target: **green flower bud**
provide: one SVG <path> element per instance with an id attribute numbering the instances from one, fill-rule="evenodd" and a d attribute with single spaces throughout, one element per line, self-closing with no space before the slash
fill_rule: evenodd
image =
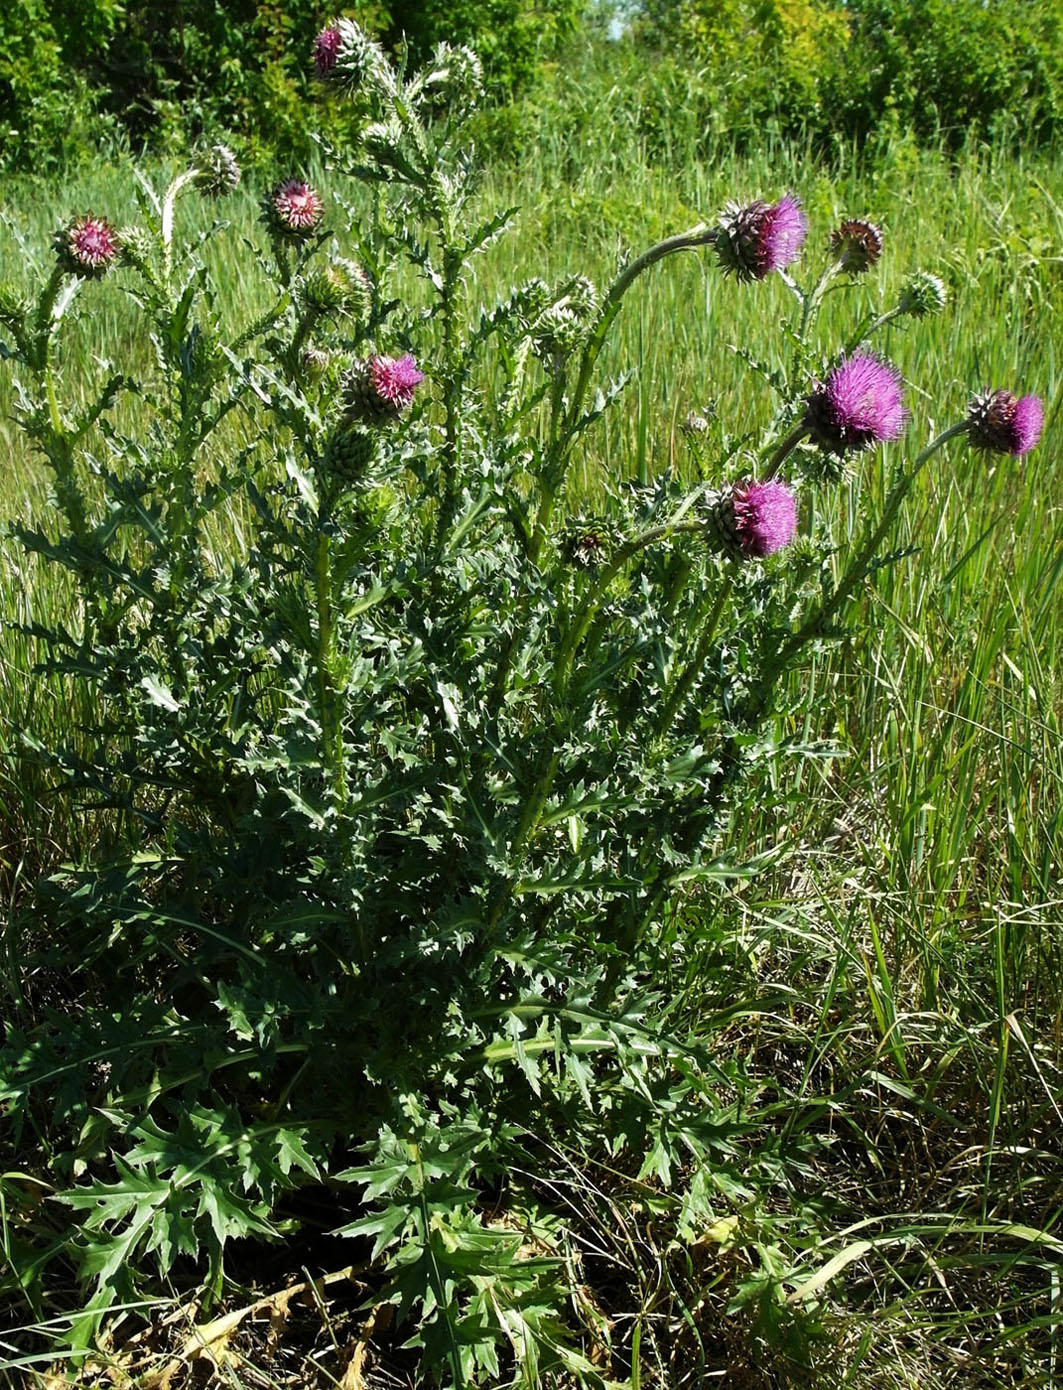
<path id="1" fill-rule="evenodd" d="M 947 292 L 943 281 L 937 276 L 925 271 L 916 271 L 907 278 L 902 286 L 899 306 L 901 313 L 916 318 L 939 313 L 944 309 L 947 301 Z"/>

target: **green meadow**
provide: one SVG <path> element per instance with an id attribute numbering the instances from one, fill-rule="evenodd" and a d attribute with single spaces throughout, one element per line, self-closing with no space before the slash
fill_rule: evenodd
<path id="1" fill-rule="evenodd" d="M 768 784 L 743 786 L 729 851 L 760 871 L 690 904 L 690 948 L 660 961 L 675 1013 L 733 1069 L 746 1103 L 790 1142 L 775 1174 L 736 1202 L 747 1223 L 741 1243 L 724 1228 L 678 1237 L 664 1186 L 577 1150 L 556 1152 L 551 1173 L 584 1240 L 586 1296 L 606 1305 L 615 1343 L 626 1348 L 612 1372 L 631 1387 L 855 1385 L 870 1387 L 1052 1386 L 1063 1377 L 1063 652 L 1060 575 L 1063 559 L 1063 156 L 972 147 L 945 154 L 897 139 L 866 161 L 840 150 L 829 165 L 804 148 L 770 141 L 750 155 L 677 147 L 650 157 L 603 88 L 580 124 L 580 144 L 546 111 L 514 160 L 485 162 L 478 193 L 484 208 L 517 207 L 515 230 L 476 260 L 469 305 L 491 307 L 528 276 L 584 273 L 604 285 L 624 258 L 716 214 L 727 201 L 798 193 L 812 228 L 796 277 L 808 281 L 825 262 L 827 233 L 843 216 L 869 217 L 884 230 L 885 256 L 851 295 L 830 295 L 819 328 L 825 351 L 843 339 L 856 310 L 890 307 L 905 276 L 919 268 L 941 276 L 949 293 L 944 314 L 890 329 L 876 345 L 910 379 L 911 426 L 902 442 L 861 455 L 851 481 L 801 497 L 801 531 L 835 535 L 839 573 L 889 487 L 893 457 L 912 457 L 986 385 L 1042 395 L 1047 423 L 1041 445 L 1021 461 L 950 446 L 922 473 L 889 541 L 890 557 L 862 587 L 835 642 L 793 673 L 772 737 L 820 747 L 821 757 L 774 760 Z M 606 483 L 649 482 L 669 469 L 695 478 L 697 465 L 682 424 L 692 410 L 741 437 L 771 418 L 771 389 L 745 368 L 742 353 L 769 359 L 796 312 L 782 283 L 734 284 L 706 252 L 674 258 L 648 273 L 628 298 L 602 361 L 602 378 L 632 369 L 619 408 L 586 434 L 571 483 L 590 515 L 608 507 Z M 77 746 L 96 719 L 91 692 L 34 670 L 41 653 L 23 626 L 78 611 L 73 586 L 4 538 L 0 567 L 0 869 L 5 957 L 14 965 L 20 952 L 18 905 L 39 873 L 76 857 L 102 826 L 70 816 L 22 739 Z M 88 208 L 121 225 L 136 219 L 132 166 L 117 160 L 59 182 L 10 181 L 0 191 L 2 275 L 26 286 L 47 270 L 55 227 Z M 114 359 L 149 366 L 152 352 L 121 296 L 90 283 L 60 361 L 66 393 L 88 401 Z M 182 226 L 207 228 L 216 212 L 236 233 L 206 244 L 232 322 L 251 322 L 268 290 L 239 233 L 254 237 L 266 176 L 249 175 L 226 204 L 180 203 Z M 49 526 L 49 477 L 16 428 L 15 370 L 0 361 L 0 450 L 6 483 L 0 514 Z M 776 1267 L 817 1306 L 805 1323 L 784 1300 L 766 1322 L 747 1273 Z M 33 1323 L 9 1267 L 0 1277 L 0 1328 Z M 255 1371 L 235 1361 L 216 1383 L 245 1386 L 295 1384 L 264 1360 Z M 232 506 L 211 540 L 219 549 L 244 546 L 253 519 Z M 369 196 L 332 220 L 341 254 L 372 206 Z M 23 1007 L 13 967 L 0 985 L 0 1015 L 17 1027 Z M 7 1387 L 46 1383 L 39 1363 L 0 1372 Z M 830 1139 L 800 1164 L 797 1125 Z M 236 415 L 217 448 L 247 443 Z M 138 422 L 133 395 L 119 406 L 126 425 Z M 7 1252 L 15 1216 L 0 1206 Z M 311 171 L 326 195 L 332 175 Z"/>

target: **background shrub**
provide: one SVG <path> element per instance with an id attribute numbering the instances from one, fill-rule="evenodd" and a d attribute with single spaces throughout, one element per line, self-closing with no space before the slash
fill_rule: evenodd
<path id="1" fill-rule="evenodd" d="M 956 145 L 975 132 L 988 136 L 1023 134 L 1042 141 L 1058 134 L 1063 120 L 1063 17 L 1058 6 L 1017 0 L 851 0 L 845 7 L 823 0 L 650 0 L 637 17 L 632 30 L 635 46 L 655 55 L 669 56 L 695 74 L 695 99 L 706 130 L 726 128 L 741 139 L 761 138 L 767 124 L 790 134 L 810 134 L 829 146 L 838 136 L 864 144 L 878 131 L 910 130 L 922 140 L 943 137 Z"/>

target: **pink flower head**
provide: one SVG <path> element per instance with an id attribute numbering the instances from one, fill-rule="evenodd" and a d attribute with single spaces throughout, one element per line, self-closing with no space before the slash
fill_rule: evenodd
<path id="1" fill-rule="evenodd" d="M 723 269 L 741 280 L 762 280 L 774 271 L 784 269 L 796 259 L 807 236 L 807 219 L 796 196 L 788 193 L 772 205 L 758 199 L 747 205 L 727 204 L 716 230 L 715 249 Z"/>
<path id="2" fill-rule="evenodd" d="M 270 199 L 274 223 L 279 230 L 293 236 L 302 237 L 309 235 L 317 228 L 323 216 L 324 204 L 316 190 L 305 182 L 291 177 L 276 187 Z"/>
<path id="3" fill-rule="evenodd" d="M 57 233 L 55 244 L 64 268 L 70 273 L 85 278 L 95 278 L 104 274 L 117 260 L 120 248 L 119 238 L 113 227 L 103 219 L 90 214 L 78 218 Z"/>
<path id="4" fill-rule="evenodd" d="M 758 482 L 747 479 L 710 495 L 703 513 L 708 539 L 712 547 L 737 560 L 763 558 L 780 550 L 790 543 L 795 532 L 797 516 L 794 495 L 786 485 L 775 481 Z"/>
<path id="5" fill-rule="evenodd" d="M 738 544 L 744 555 L 760 558 L 776 552 L 791 542 L 796 526 L 796 502 L 793 494 L 786 485 L 772 480 L 762 483 L 747 481 L 735 485 L 731 497 L 734 513 Z"/>
<path id="6" fill-rule="evenodd" d="M 1032 450 L 1039 441 L 1043 426 L 1043 405 L 1039 397 L 1032 395 L 1017 398 L 1008 390 L 998 389 L 980 393 L 974 396 L 969 403 L 966 423 L 969 441 L 975 447 L 988 452 L 997 452 L 1020 456 Z"/>
<path id="7" fill-rule="evenodd" d="M 818 383 L 807 399 L 805 421 L 813 438 L 821 447 L 841 456 L 850 451 L 857 452 L 865 450 L 877 443 L 898 438 L 906 427 L 907 415 L 903 402 L 900 374 L 894 367 L 868 352 L 857 352 L 850 358 L 842 360 L 829 374 L 825 383 Z"/>
<path id="8" fill-rule="evenodd" d="M 338 26 L 334 21 L 319 32 L 314 42 L 312 55 L 316 75 L 323 79 L 327 77 L 336 64 L 341 44 L 341 34 Z"/>
<path id="9" fill-rule="evenodd" d="M 425 380 L 412 355 L 406 354 L 397 360 L 386 356 L 373 356 L 369 363 L 369 373 L 372 389 L 381 405 L 395 412 L 400 412 L 408 408 L 412 402 L 416 387 Z"/>

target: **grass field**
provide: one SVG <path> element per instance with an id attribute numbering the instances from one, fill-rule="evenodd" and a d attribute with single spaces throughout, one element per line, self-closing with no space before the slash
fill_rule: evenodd
<path id="1" fill-rule="evenodd" d="M 809 1276 L 835 1260 L 813 1331 L 834 1349 L 816 1383 L 868 1386 L 1049 1386 L 1063 1377 L 1060 1211 L 1063 1203 L 1063 657 L 1058 579 L 1063 565 L 1063 372 L 1058 358 L 1063 297 L 1063 158 L 970 151 L 953 160 L 898 142 L 872 167 L 825 168 L 791 147 L 697 161 L 681 149 L 656 167 L 603 110 L 596 145 L 575 149 L 547 124 L 517 166 L 484 170 L 483 204 L 521 208 L 514 232 L 480 260 L 471 301 L 491 305 L 517 280 L 582 272 L 607 283 L 620 256 L 711 216 L 728 200 L 798 192 L 813 228 L 803 262 L 819 269 L 829 228 L 842 216 L 869 216 L 885 229 L 886 256 L 855 298 L 888 308 L 903 277 L 917 267 L 942 275 L 950 293 L 945 315 L 893 331 L 879 345 L 914 382 L 908 455 L 962 413 L 971 391 L 986 385 L 1040 393 L 1047 409 L 1043 442 L 1025 461 L 980 457 L 959 446 L 938 456 L 907 504 L 891 544 L 908 553 L 877 573 L 848 617 L 849 639 L 791 677 L 807 698 L 802 736 L 841 745 L 841 757 L 779 766 L 768 816 L 751 801 L 736 818 L 736 851 L 778 851 L 766 874 L 729 892 L 694 928 L 687 956 L 661 964 L 684 1011 L 742 1071 L 748 1095 L 832 1136 L 830 1165 L 786 1172 L 750 1206 L 752 1239 Z M 769 418 L 771 399 L 752 390 L 733 348 L 771 355 L 774 327 L 793 312 L 783 285 L 735 286 L 706 256 L 690 256 L 656 269 L 627 300 L 604 370 L 637 369 L 619 411 L 588 437 L 576 484 L 594 506 L 602 477 L 651 477 L 667 466 L 690 467 L 681 421 L 710 403 L 735 434 Z M 641 1385 L 804 1385 L 783 1342 L 773 1347 L 732 1301 L 742 1258 L 719 1237 L 667 1244 L 632 1183 L 561 1153 L 570 1200 L 628 1292 L 617 1323 L 642 1343 Z M 89 697 L 33 675 L 33 642 L 9 628 L 0 636 L 0 873 L 9 898 L 39 869 L 71 854 L 86 832 L 54 809 L 18 747 L 20 730 L 57 745 L 93 718 Z M 45 264 L 55 225 L 89 207 L 121 224 L 136 217 L 131 171 L 115 165 L 61 187 L 9 186 L 0 198 L 0 265 L 19 280 L 27 250 Z M 115 296 L 93 290 L 62 370 L 86 392 L 132 332 Z M 0 362 L 0 447 L 9 480 L 2 515 L 47 517 L 47 480 L 12 425 L 12 370 Z M 880 450 L 861 461 L 854 483 L 819 494 L 803 525 L 831 524 L 845 551 L 889 481 Z M 66 608 L 73 597 L 5 541 L 0 567 L 0 616 L 22 620 Z M 249 321 L 264 292 L 249 255 L 226 264 L 221 284 Z M 825 350 L 842 338 L 852 311 L 838 295 L 821 320 Z M 223 209 L 238 229 L 252 231 L 257 194 L 245 186 Z M 210 211 L 189 200 L 178 215 L 207 223 Z"/>

